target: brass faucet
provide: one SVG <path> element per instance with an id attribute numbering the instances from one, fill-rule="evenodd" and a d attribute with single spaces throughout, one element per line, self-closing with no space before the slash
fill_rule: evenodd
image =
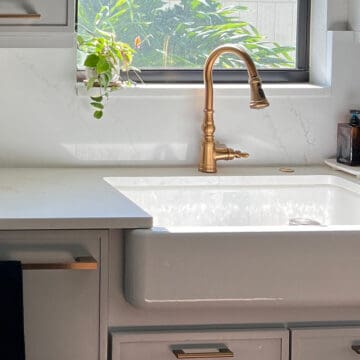
<path id="1" fill-rule="evenodd" d="M 218 57 L 224 53 L 230 53 L 239 56 L 244 62 L 247 68 L 251 93 L 250 109 L 261 109 L 270 106 L 261 87 L 261 81 L 256 68 L 251 58 L 245 50 L 239 47 L 231 45 L 224 45 L 217 48 L 211 52 L 206 61 L 204 69 L 204 78 L 206 95 L 205 100 L 205 114 L 202 128 L 203 132 L 203 136 L 201 148 L 199 167 L 199 171 L 209 173 L 214 173 L 217 171 L 216 160 L 232 160 L 236 158 L 246 158 L 250 155 L 244 152 L 238 151 L 225 147 L 216 147 L 214 138 L 215 128 L 213 114 L 214 114 L 213 105 L 213 81 L 212 74 L 214 64 Z"/>

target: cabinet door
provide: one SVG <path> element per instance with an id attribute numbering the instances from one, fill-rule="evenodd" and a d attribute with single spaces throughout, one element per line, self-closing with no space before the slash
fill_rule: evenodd
<path id="1" fill-rule="evenodd" d="M 94 270 L 23 270 L 24 306 L 25 337 L 26 355 L 27 360 L 99 360 L 99 263 L 98 268 Z M 100 251 L 100 240 L 108 235 L 106 231 L 88 230 L 59 231 L 0 231 L 0 260 L 21 260 L 23 264 L 56 263 L 70 263 L 74 261 L 74 257 L 93 256 L 98 262 Z"/>
<path id="2" fill-rule="evenodd" d="M 26 1 L 20 0 L 12 0 L 10 1 L 2 1 L 0 4 L 0 27 L 5 25 L 14 26 L 23 26 L 27 25 L 35 27 L 37 26 L 41 27 L 46 26 L 68 26 L 68 10 L 71 0 L 30 0 Z"/>
<path id="3" fill-rule="evenodd" d="M 344 327 L 342 328 L 321 328 L 293 329 L 291 330 L 292 336 L 292 360 L 356 360 L 360 359 L 360 327 Z"/>
<path id="4" fill-rule="evenodd" d="M 0 47 L 11 48 L 70 48 L 74 47 L 75 9 L 75 0 L 0 0 Z"/>
<path id="5" fill-rule="evenodd" d="M 258 330 L 251 331 L 233 330 L 215 330 L 213 331 L 166 331 L 158 332 L 154 331 L 144 332 L 116 332 L 112 333 L 112 360 L 165 360 L 188 359 L 209 359 L 229 357 L 235 360 L 288 360 L 288 330 L 268 330 L 264 331 Z"/>

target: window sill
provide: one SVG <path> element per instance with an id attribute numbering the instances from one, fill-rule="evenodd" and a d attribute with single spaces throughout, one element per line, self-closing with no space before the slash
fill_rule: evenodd
<path id="1" fill-rule="evenodd" d="M 193 97 L 202 92 L 204 88 L 204 84 L 146 84 L 136 86 L 131 88 L 127 88 L 111 93 L 110 97 Z M 267 96 L 276 97 L 287 97 L 291 96 L 312 97 L 327 97 L 331 95 L 331 87 L 318 86 L 306 83 L 300 83 L 290 84 L 262 84 Z M 214 90 L 217 97 L 249 97 L 249 86 L 246 84 L 214 84 Z M 77 83 L 76 90 L 78 96 L 82 96 L 97 95 L 96 90 L 87 91 L 83 83 Z"/>

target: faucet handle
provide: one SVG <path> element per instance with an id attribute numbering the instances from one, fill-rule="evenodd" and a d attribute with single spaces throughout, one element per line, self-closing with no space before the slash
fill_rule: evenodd
<path id="1" fill-rule="evenodd" d="M 220 148 L 215 148 L 215 159 L 218 160 L 232 160 L 236 158 L 248 158 L 250 155 L 248 153 L 239 151 L 240 150 L 233 150 L 232 148 L 222 147 L 218 147 Z"/>
<path id="2" fill-rule="evenodd" d="M 247 158 L 251 155 L 248 153 L 237 150 L 229 149 L 231 152 L 232 153 L 234 154 L 234 158 Z"/>

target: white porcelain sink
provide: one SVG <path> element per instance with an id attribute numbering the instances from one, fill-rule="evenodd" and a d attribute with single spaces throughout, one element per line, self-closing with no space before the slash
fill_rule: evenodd
<path id="1" fill-rule="evenodd" d="M 360 302 L 360 288 L 358 284 L 360 269 L 360 184 L 329 170 L 326 174 L 243 176 L 170 176 L 107 178 L 107 181 L 153 216 L 155 228 L 127 231 L 126 236 L 126 259 L 125 292 L 129 302 L 140 307 L 194 307 L 198 306 L 235 307 L 278 307 L 357 306 Z"/>
<path id="2" fill-rule="evenodd" d="M 360 187 L 339 177 L 328 175 L 320 176 L 232 176 L 222 177 L 218 176 L 208 177 L 202 176 L 194 177 L 129 177 L 107 179 L 111 184 L 153 216 L 153 223 L 155 227 L 164 227 L 170 231 L 180 227 L 184 227 L 175 231 L 191 230 L 202 231 L 212 231 L 220 226 L 228 231 L 236 230 L 227 228 L 249 226 L 254 227 L 300 225 L 316 225 L 329 226 L 333 225 L 348 226 L 360 226 Z"/>

